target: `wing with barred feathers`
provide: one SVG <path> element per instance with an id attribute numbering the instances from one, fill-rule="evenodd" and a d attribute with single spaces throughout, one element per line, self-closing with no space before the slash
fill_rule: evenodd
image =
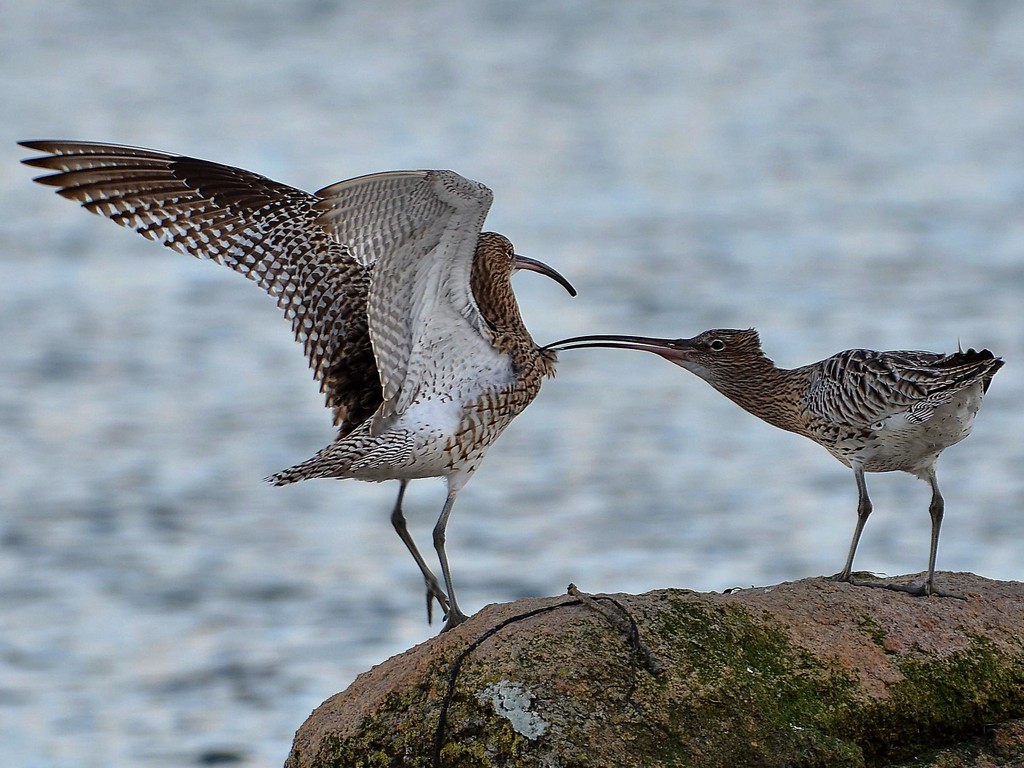
<path id="1" fill-rule="evenodd" d="M 922 423 L 928 420 L 937 408 L 951 400 L 958 392 L 980 380 L 986 390 L 992 377 L 1003 363 L 988 350 L 974 350 L 945 354 L 917 351 L 900 351 L 880 352 L 854 348 L 820 362 L 818 374 L 808 392 L 808 405 L 811 412 L 831 422 L 866 428 L 903 412 L 911 423 Z"/>
<path id="2" fill-rule="evenodd" d="M 363 259 L 376 260 L 368 301 L 369 328 L 385 398 L 371 425 L 371 434 L 383 433 L 419 397 L 451 398 L 462 378 L 499 369 L 504 364 L 489 340 L 489 332 L 471 291 L 470 278 L 483 223 L 493 198 L 490 189 L 450 171 L 417 171 L 368 176 L 362 183 L 394 190 L 394 194 L 373 194 L 371 208 L 366 208 L 362 189 L 353 189 L 348 181 L 320 191 L 324 201 L 319 205 L 326 226 Z M 355 247 L 349 230 L 365 219 L 376 222 L 381 238 Z"/>
<path id="3" fill-rule="evenodd" d="M 355 204 L 352 222 L 341 241 L 318 209 L 319 197 L 235 167 L 147 149 L 91 142 L 31 141 L 22 145 L 47 154 L 23 161 L 28 165 L 56 172 L 36 179 L 39 183 L 57 188 L 58 194 L 174 250 L 228 266 L 258 284 L 277 300 L 305 353 L 343 436 L 368 418 L 381 404 L 381 388 L 369 336 L 366 304 L 376 252 L 372 245 L 383 240 L 370 217 L 359 216 L 360 206 Z M 349 190 L 371 199 L 377 192 L 375 185 L 349 182 Z"/>

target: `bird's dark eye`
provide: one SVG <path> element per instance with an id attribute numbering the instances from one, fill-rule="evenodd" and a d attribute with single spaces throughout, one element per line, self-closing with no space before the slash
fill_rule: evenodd
<path id="1" fill-rule="evenodd" d="M 724 350 L 726 346 L 725 342 L 718 338 L 712 340 L 709 344 L 709 349 L 712 351 L 720 351 Z"/>

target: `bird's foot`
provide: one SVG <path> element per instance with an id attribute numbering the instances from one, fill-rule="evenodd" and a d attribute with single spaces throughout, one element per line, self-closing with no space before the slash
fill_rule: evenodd
<path id="1" fill-rule="evenodd" d="M 445 617 L 445 623 L 441 630 L 441 633 L 447 632 L 467 620 L 468 617 L 456 607 L 446 612 Z"/>
<path id="2" fill-rule="evenodd" d="M 966 596 L 944 590 L 927 581 L 921 582 L 913 582 L 909 584 L 879 584 L 871 586 L 880 586 L 895 591 L 903 592 L 915 596 L 931 596 L 931 595 L 962 600 L 966 600 Z"/>
<path id="3" fill-rule="evenodd" d="M 895 584 L 879 581 L 858 579 L 849 574 L 842 573 L 832 576 L 830 580 L 847 582 L 854 586 L 863 587 L 879 588 L 906 593 L 915 596 L 928 596 L 932 595 L 963 600 L 967 600 L 965 596 L 947 591 L 937 587 L 932 583 L 926 580 L 907 584 Z"/>

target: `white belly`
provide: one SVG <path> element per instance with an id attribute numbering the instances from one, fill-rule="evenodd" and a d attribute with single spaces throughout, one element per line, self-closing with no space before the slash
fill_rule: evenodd
<path id="1" fill-rule="evenodd" d="M 942 450 L 966 438 L 972 430 L 974 419 L 980 407 L 983 392 L 982 384 L 978 382 L 956 394 L 950 401 L 938 407 L 925 422 L 914 422 L 907 413 L 895 414 L 874 427 L 870 436 L 850 457 L 861 460 L 866 471 L 877 472 L 900 470 L 920 475 L 932 465 Z"/>

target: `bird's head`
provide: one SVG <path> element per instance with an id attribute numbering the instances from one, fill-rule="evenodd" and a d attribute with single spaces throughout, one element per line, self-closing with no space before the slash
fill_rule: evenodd
<path id="1" fill-rule="evenodd" d="M 488 283 L 495 284 L 502 280 L 508 280 L 514 272 L 523 269 L 540 273 L 545 275 L 562 285 L 571 296 L 576 296 L 576 290 L 561 274 L 543 262 L 516 254 L 513 245 L 509 239 L 502 235 L 492 232 L 484 232 L 479 235 L 474 266 L 474 288 Z"/>

